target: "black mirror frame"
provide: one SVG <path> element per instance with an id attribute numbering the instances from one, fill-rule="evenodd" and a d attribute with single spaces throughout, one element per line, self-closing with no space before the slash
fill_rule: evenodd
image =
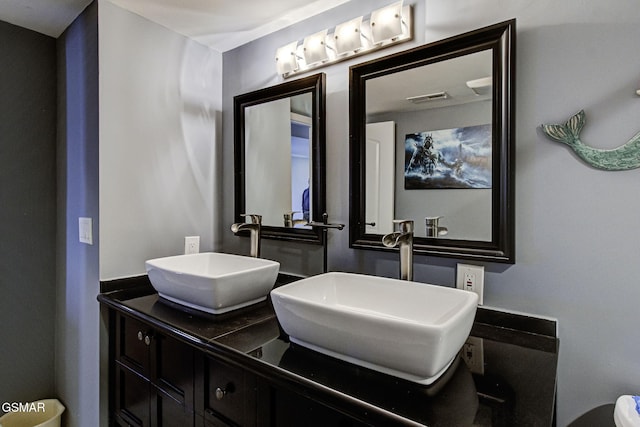
<path id="1" fill-rule="evenodd" d="M 488 49 L 493 50 L 493 71 L 492 146 L 493 153 L 492 220 L 492 241 L 481 241 L 415 237 L 414 242 L 414 253 L 426 255 L 515 264 L 515 19 L 507 21 L 350 67 L 350 163 L 351 167 L 350 184 L 350 247 L 355 248 L 398 251 L 384 247 L 379 234 L 366 234 L 365 229 L 365 167 L 366 81 L 373 78 Z"/>
<path id="2" fill-rule="evenodd" d="M 245 116 L 244 112 L 247 107 L 305 93 L 312 93 L 312 161 L 312 218 L 320 219 L 326 210 L 326 162 L 325 158 L 326 146 L 326 109 L 325 105 L 326 77 L 324 73 L 320 73 L 311 76 L 287 82 L 234 97 L 234 147 L 235 167 L 234 172 L 235 194 L 235 222 L 244 222 L 243 213 L 253 213 L 260 214 L 260 212 L 245 212 Z M 300 241 L 319 244 L 323 244 L 323 234 L 319 228 L 308 229 L 270 226 L 262 225 L 261 234 L 263 238 L 294 241 Z M 241 232 L 240 235 L 249 235 Z"/>

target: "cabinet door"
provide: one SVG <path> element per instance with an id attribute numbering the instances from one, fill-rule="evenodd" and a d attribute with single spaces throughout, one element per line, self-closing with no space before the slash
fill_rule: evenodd
<path id="1" fill-rule="evenodd" d="M 186 407 L 183 402 L 179 401 L 168 395 L 163 391 L 154 386 L 154 392 L 151 398 L 151 425 L 155 427 L 194 427 L 195 415 L 190 408 Z"/>
<path id="2" fill-rule="evenodd" d="M 144 377 L 149 378 L 150 370 L 150 350 L 153 339 L 153 330 L 147 325 L 135 319 L 118 314 L 116 324 L 117 329 L 115 354 L 116 360 L 143 375 Z"/>
<path id="3" fill-rule="evenodd" d="M 115 389 L 114 416 L 117 425 L 123 425 L 141 427 L 150 426 L 149 408 L 150 396 L 150 385 L 149 381 L 130 369 L 115 362 Z"/>
<path id="4" fill-rule="evenodd" d="M 256 401 L 255 376 L 238 367 L 227 364 L 210 358 L 206 358 L 204 376 L 205 384 L 204 388 L 205 394 L 205 420 L 209 425 L 218 426 L 230 425 L 251 426 L 256 425 Z"/>
<path id="5" fill-rule="evenodd" d="M 193 412 L 194 398 L 194 361 L 195 353 L 193 348 L 173 338 L 157 334 L 154 338 L 154 344 L 151 362 L 153 374 L 152 381 L 158 389 L 171 398 L 185 407 L 189 411 Z"/>
<path id="6" fill-rule="evenodd" d="M 116 425 L 143 427 L 147 426 L 160 427 L 165 426 L 170 427 L 174 426 L 187 427 L 193 427 L 195 420 L 193 411 L 182 402 L 175 399 L 147 380 L 125 366 L 118 363 L 116 367 L 117 376 L 116 381 L 117 392 L 115 394 L 117 399 L 115 404 L 116 414 Z"/>
<path id="7" fill-rule="evenodd" d="M 194 349 L 176 339 L 157 333 L 154 329 L 142 322 L 124 315 L 117 314 L 115 324 L 115 348 L 113 366 L 114 372 L 113 413 L 117 425 L 149 426 L 173 426 L 188 427 L 194 425 Z"/>

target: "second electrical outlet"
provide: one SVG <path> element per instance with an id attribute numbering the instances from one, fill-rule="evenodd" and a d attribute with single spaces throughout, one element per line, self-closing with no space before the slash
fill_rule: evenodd
<path id="1" fill-rule="evenodd" d="M 200 237 L 201 236 L 186 236 L 185 239 L 185 254 L 192 254 L 199 253 Z"/>
<path id="2" fill-rule="evenodd" d="M 477 293 L 479 297 L 478 304 L 483 305 L 484 275 L 484 267 L 480 266 L 463 264 L 457 264 L 457 273 L 456 288 L 463 289 Z"/>

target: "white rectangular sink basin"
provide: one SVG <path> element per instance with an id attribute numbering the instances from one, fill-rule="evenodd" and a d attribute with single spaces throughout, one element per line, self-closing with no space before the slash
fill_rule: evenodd
<path id="1" fill-rule="evenodd" d="M 271 291 L 271 296 L 278 320 L 292 342 L 334 357 L 362 366 L 411 381 L 427 385 L 432 383 L 445 372 L 457 355 L 469 334 L 475 317 L 478 299 L 477 294 L 459 289 L 365 275 L 333 272 L 311 277 L 282 286 Z"/>
<path id="2" fill-rule="evenodd" d="M 144 263 L 151 283 L 160 296 L 173 302 L 213 314 L 220 314 L 265 300 L 275 283 L 279 271 L 280 263 L 271 260 L 221 253 L 200 253 L 194 254 L 173 256 L 149 260 Z"/>

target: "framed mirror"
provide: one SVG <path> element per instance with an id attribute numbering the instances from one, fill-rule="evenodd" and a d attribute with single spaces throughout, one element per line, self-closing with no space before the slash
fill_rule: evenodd
<path id="1" fill-rule="evenodd" d="M 325 207 L 325 74 L 321 73 L 234 97 L 235 193 L 235 222 L 244 222 L 243 214 L 262 214 L 262 237 L 266 238 L 323 243 L 321 230 L 304 225 L 310 221 L 322 219 Z"/>
<path id="2" fill-rule="evenodd" d="M 350 67 L 350 151 L 351 173 L 350 247 L 386 250 L 381 241 L 383 235 L 392 232 L 394 219 L 413 219 L 415 224 L 414 251 L 419 254 L 508 263 L 515 263 L 514 191 L 515 83 L 515 19 Z"/>

